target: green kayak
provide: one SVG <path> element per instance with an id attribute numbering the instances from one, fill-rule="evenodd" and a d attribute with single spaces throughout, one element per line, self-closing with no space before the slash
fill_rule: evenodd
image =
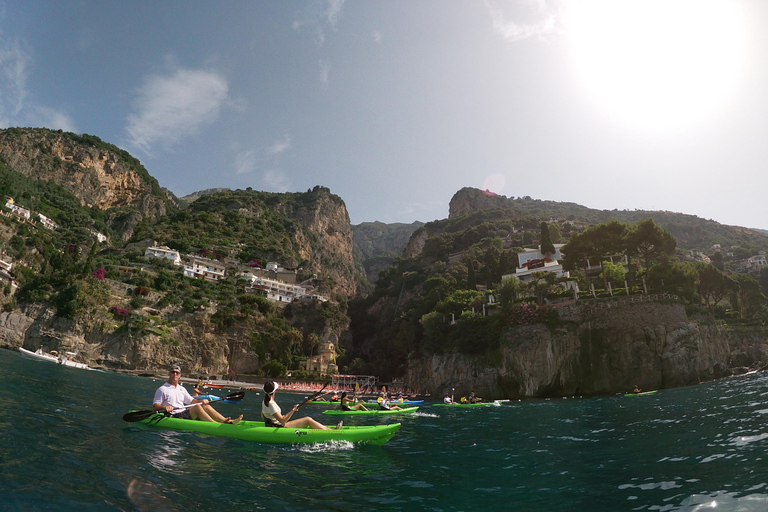
<path id="1" fill-rule="evenodd" d="M 480 403 L 476 403 L 472 404 L 466 403 L 459 403 L 451 404 L 441 403 L 433 404 L 433 406 L 442 407 L 479 407 L 486 406 L 501 405 L 496 402 L 482 402 Z"/>
<path id="2" fill-rule="evenodd" d="M 247 421 L 241 421 L 236 425 L 166 417 L 158 414 L 141 421 L 142 424 L 169 429 L 200 432 L 205 434 L 229 437 L 249 441 L 274 444 L 288 444 L 299 443 L 306 444 L 340 440 L 365 444 L 382 445 L 392 438 L 400 427 L 400 423 L 371 426 L 345 426 L 340 429 L 333 429 L 327 430 L 303 428 L 286 428 L 266 427 L 263 422 Z"/>
<path id="3" fill-rule="evenodd" d="M 624 394 L 625 397 L 632 397 L 650 395 L 654 394 L 658 392 L 658 390 L 654 390 L 650 391 L 637 393 L 632 393 Z"/>
<path id="4" fill-rule="evenodd" d="M 331 409 L 323 411 L 322 413 L 328 415 L 380 415 L 403 414 L 412 413 L 419 409 L 418 405 L 413 407 L 403 408 L 399 409 L 387 410 L 373 409 L 365 411 L 361 410 L 356 410 L 346 411 L 339 409 Z"/>

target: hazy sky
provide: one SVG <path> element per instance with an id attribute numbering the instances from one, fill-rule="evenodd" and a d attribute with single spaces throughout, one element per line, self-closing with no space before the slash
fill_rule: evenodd
<path id="1" fill-rule="evenodd" d="M 35 126 L 92 134 L 131 152 L 164 187 L 181 196 L 210 187 L 247 188 L 277 192 L 304 191 L 316 185 L 326 186 L 345 201 L 352 221 L 412 222 L 446 218 L 451 196 L 467 185 L 509 196 L 575 202 L 591 208 L 669 210 L 741 226 L 768 228 L 768 2 L 691 0 L 465 1 L 458 0 L 348 1 L 0 1 L 0 127 Z"/>

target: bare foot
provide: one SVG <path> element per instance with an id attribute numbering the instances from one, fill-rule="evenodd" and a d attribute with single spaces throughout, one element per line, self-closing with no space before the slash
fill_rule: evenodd
<path id="1" fill-rule="evenodd" d="M 243 415 L 242 414 L 237 418 L 235 419 L 230 421 L 231 424 L 237 424 L 243 419 Z"/>
<path id="2" fill-rule="evenodd" d="M 336 430 L 337 428 L 337 430 L 342 428 L 343 422 L 344 421 L 340 421 L 335 428 Z"/>

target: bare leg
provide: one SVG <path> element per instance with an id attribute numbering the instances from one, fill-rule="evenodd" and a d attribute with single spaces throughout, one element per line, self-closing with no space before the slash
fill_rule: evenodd
<path id="1" fill-rule="evenodd" d="M 210 405 L 200 405 L 195 407 L 191 408 L 191 412 L 192 416 L 203 421 L 238 424 L 237 423 L 244 417 L 241 415 L 233 421 L 228 417 L 223 416 Z"/>
<path id="2" fill-rule="evenodd" d="M 284 425 L 289 428 L 304 428 L 308 427 L 314 429 L 330 430 L 329 428 L 321 424 L 312 418 L 310 417 L 305 417 L 298 419 L 289 421 Z"/>
<path id="3" fill-rule="evenodd" d="M 200 406 L 190 407 L 190 413 L 193 419 L 210 422 L 216 422 L 206 411 L 204 407 Z"/>

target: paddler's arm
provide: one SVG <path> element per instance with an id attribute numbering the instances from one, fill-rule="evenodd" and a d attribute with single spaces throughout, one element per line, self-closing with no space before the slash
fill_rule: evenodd
<path id="1" fill-rule="evenodd" d="M 275 419 L 284 425 L 289 421 L 294 412 L 298 411 L 299 405 L 295 404 L 291 410 L 287 413 L 284 415 L 275 412 L 273 416 L 274 418 Z"/>
<path id="2" fill-rule="evenodd" d="M 172 406 L 168 405 L 169 406 L 164 406 L 159 403 L 153 403 L 152 408 L 153 411 L 157 412 L 164 411 L 170 414 L 173 410 Z"/>

